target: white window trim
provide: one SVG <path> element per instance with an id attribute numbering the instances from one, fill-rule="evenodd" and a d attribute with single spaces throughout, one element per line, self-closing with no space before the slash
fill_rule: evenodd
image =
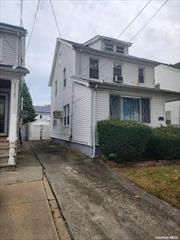
<path id="1" fill-rule="evenodd" d="M 69 127 L 70 125 L 70 104 L 67 104 L 63 106 L 63 127 Z M 67 124 L 68 115 L 67 114 L 67 106 L 69 106 L 69 124 Z M 66 124 L 64 124 L 64 118 L 66 118 Z M 66 112 L 65 114 L 64 108 L 66 108 Z"/>
<path id="2" fill-rule="evenodd" d="M 4 61 L 3 60 L 3 37 L 4 36 L 0 35 L 0 62 Z"/>
<path id="3" fill-rule="evenodd" d="M 146 70 L 145 66 L 143 66 L 139 65 L 138 68 L 138 81 L 137 79 L 138 85 L 144 85 L 146 81 L 146 72 L 145 68 Z M 139 68 L 142 68 L 143 70 L 144 82 L 143 83 L 139 82 Z"/>
<path id="4" fill-rule="evenodd" d="M 88 78 L 94 80 L 99 80 L 100 78 L 100 59 L 96 57 L 91 57 L 90 55 L 89 60 L 89 67 Z M 98 61 L 98 78 L 91 78 L 90 75 L 90 61 L 91 59 L 94 60 Z"/>

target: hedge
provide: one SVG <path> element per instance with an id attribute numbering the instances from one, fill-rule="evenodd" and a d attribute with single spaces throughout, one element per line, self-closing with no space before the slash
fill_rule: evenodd
<path id="1" fill-rule="evenodd" d="M 143 153 L 150 138 L 151 138 L 152 132 L 151 128 L 143 124 L 138 123 L 130 121 L 108 120 L 105 120 L 98 122 L 97 126 L 98 136 L 99 145 L 100 149 L 104 156 L 117 162 L 124 162 L 136 160 L 141 158 Z"/>
<path id="2" fill-rule="evenodd" d="M 152 137 L 151 137 L 146 150 L 144 154 L 144 156 L 152 159 L 161 160 L 159 159 L 166 160 L 173 160 L 180 159 L 180 128 L 168 127 L 163 127 L 159 128 L 156 128 L 152 129 Z"/>

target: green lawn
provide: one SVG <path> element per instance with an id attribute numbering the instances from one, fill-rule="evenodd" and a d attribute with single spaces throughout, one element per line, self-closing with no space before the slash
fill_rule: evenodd
<path id="1" fill-rule="evenodd" d="M 180 208 L 180 165 L 166 165 L 162 166 L 142 167 L 123 167 L 115 163 L 111 162 L 107 164 L 111 168 L 116 172 L 126 177 L 131 180 L 139 186 L 146 190 L 148 192 L 154 195 L 163 200 L 168 202 L 174 206 L 178 208 Z"/>

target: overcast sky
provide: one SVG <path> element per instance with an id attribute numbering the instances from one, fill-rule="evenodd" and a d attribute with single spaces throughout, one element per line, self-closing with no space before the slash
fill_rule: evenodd
<path id="1" fill-rule="evenodd" d="M 89 1 L 85 0 L 52 0 L 55 9 L 62 37 L 73 41 L 82 42 L 86 41 L 90 38 L 97 34 L 112 37 L 117 37 L 126 25 L 131 21 L 149 0 L 93 0 Z M 26 80 L 28 85 L 35 105 L 42 105 L 50 103 L 50 90 L 48 83 L 52 62 L 56 39 L 58 36 L 57 31 L 50 6 L 49 0 L 41 0 L 33 35 L 26 57 L 26 67 L 31 71 Z M 150 23 L 133 41 L 133 45 L 130 49 L 130 54 L 137 56 L 172 64 L 180 61 L 180 0 L 169 0 L 161 10 Z M 0 0 L 0 21 L 15 25 L 19 25 L 20 20 L 20 0 Z M 152 0 L 145 10 L 136 20 L 124 35 L 122 35 L 121 40 L 129 41 L 165 0 Z M 23 9 L 23 26 L 28 30 L 27 41 L 30 33 L 37 4 L 37 0 L 24 0 Z"/>

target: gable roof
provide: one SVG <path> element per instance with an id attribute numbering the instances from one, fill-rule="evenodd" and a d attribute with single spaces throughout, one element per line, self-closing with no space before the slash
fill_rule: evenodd
<path id="1" fill-rule="evenodd" d="M 113 58 L 119 60 L 125 60 L 133 62 L 138 62 L 143 64 L 144 63 L 149 64 L 153 66 L 156 66 L 163 63 L 159 62 L 143 58 L 137 57 L 130 55 L 118 54 L 111 52 L 104 51 L 95 49 L 83 44 L 68 40 L 64 39 L 60 39 L 66 42 L 71 44 L 74 47 L 72 48 L 79 49 L 87 53 L 99 55 L 104 55 L 102 56 Z"/>
<path id="2" fill-rule="evenodd" d="M 46 105 L 44 106 L 33 106 L 36 113 L 50 114 L 50 105 Z"/>

